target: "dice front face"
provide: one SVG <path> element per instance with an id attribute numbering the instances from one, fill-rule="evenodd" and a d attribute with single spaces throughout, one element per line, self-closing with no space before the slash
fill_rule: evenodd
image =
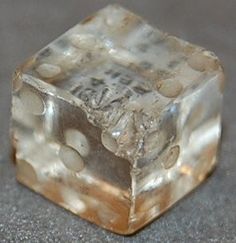
<path id="1" fill-rule="evenodd" d="M 101 139 L 101 130 L 88 122 L 85 112 L 74 104 L 72 104 L 53 94 L 45 93 L 28 83 L 29 80 L 23 78 L 23 84 L 19 90 L 13 94 L 13 137 L 16 148 L 17 168 L 17 179 L 24 184 L 71 211 L 98 224 L 103 225 L 108 228 L 124 231 L 127 227 L 130 204 L 128 200 L 131 186 L 129 162 L 116 156 L 102 145 Z"/>
<path id="2" fill-rule="evenodd" d="M 181 40 L 163 33 L 149 25 L 139 17 L 118 6 L 109 6 L 86 19 L 38 52 L 17 70 L 13 82 L 12 121 L 12 130 L 13 144 L 16 150 L 17 180 L 62 206 L 86 219 L 112 231 L 123 234 L 131 234 L 159 215 L 194 188 L 210 173 L 216 163 L 216 154 L 221 128 L 220 117 L 222 98 L 223 74 L 218 59 L 210 52 Z"/>

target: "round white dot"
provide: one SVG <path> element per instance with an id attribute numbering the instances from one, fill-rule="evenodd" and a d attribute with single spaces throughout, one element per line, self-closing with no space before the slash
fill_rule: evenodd
<path id="1" fill-rule="evenodd" d="M 44 113 L 45 109 L 45 104 L 41 97 L 39 95 L 28 89 L 22 89 L 19 95 L 19 97 L 26 111 L 35 115 L 41 115 Z"/>
<path id="2" fill-rule="evenodd" d="M 103 144 L 105 148 L 114 153 L 117 151 L 117 143 L 115 139 L 107 132 L 102 132 L 101 137 L 102 144 Z"/>
<path id="3" fill-rule="evenodd" d="M 197 52 L 192 54 L 188 60 L 188 65 L 193 69 L 197 71 L 202 72 L 208 70 L 214 70 L 218 68 L 219 68 L 219 63 L 216 57 L 211 53 L 207 51 L 203 52 Z"/>
<path id="4" fill-rule="evenodd" d="M 84 167 L 84 163 L 83 160 L 78 152 L 74 149 L 68 146 L 61 145 L 59 152 L 59 156 L 61 160 L 65 166 L 66 167 L 70 170 L 77 172 L 81 171 Z"/>
<path id="5" fill-rule="evenodd" d="M 189 58 L 188 63 L 191 68 L 197 71 L 200 71 L 201 72 L 205 70 L 205 62 L 204 57 L 201 53 L 198 53 L 194 54 Z"/>
<path id="6" fill-rule="evenodd" d="M 166 142 L 166 134 L 162 131 L 155 131 L 152 133 L 145 139 L 144 148 L 147 153 L 157 150 L 160 151 L 164 146 Z"/>
<path id="7" fill-rule="evenodd" d="M 59 66 L 45 63 L 44 63 L 39 66 L 38 66 L 36 70 L 40 75 L 41 76 L 45 78 L 51 78 L 61 73 L 61 68 Z"/>
<path id="8" fill-rule="evenodd" d="M 159 92 L 164 96 L 171 98 L 177 97 L 181 92 L 183 88 L 182 84 L 177 80 L 171 79 L 166 79 L 168 80 L 163 80 L 163 81 L 159 89 Z"/>
<path id="9" fill-rule="evenodd" d="M 164 168 L 167 169 L 168 169 L 174 166 L 178 159 L 180 151 L 180 147 L 177 145 L 173 147 L 169 150 L 169 151 L 165 161 L 163 163 Z"/>
<path id="10" fill-rule="evenodd" d="M 89 154 L 90 148 L 89 143 L 85 135 L 79 131 L 75 129 L 67 129 L 65 133 L 65 138 L 66 144 L 70 146 L 79 152 L 80 155 L 85 157 Z"/>
<path id="11" fill-rule="evenodd" d="M 69 37 L 71 41 L 71 42 L 75 47 L 80 48 L 86 48 L 95 47 L 93 46 L 97 45 L 97 41 L 95 37 L 91 34 L 74 34 Z"/>

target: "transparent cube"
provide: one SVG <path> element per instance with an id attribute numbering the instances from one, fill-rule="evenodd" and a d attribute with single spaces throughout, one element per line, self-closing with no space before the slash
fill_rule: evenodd
<path id="1" fill-rule="evenodd" d="M 131 234 L 158 216 L 202 182 L 215 166 L 217 149 L 221 130 L 221 107 L 224 78 L 221 66 L 215 55 L 199 47 L 155 29 L 139 17 L 117 5 L 110 5 L 84 20 L 37 53 L 16 70 L 13 82 L 12 121 L 12 139 L 15 150 L 17 173 L 17 180 L 56 203 L 78 215 L 105 228 L 120 234 Z"/>

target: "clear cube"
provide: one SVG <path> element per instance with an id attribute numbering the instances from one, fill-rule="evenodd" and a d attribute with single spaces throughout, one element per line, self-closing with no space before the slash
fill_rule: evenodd
<path id="1" fill-rule="evenodd" d="M 12 138 L 16 153 L 17 180 L 56 203 L 78 215 L 105 228 L 120 234 L 131 234 L 158 216 L 202 182 L 215 166 L 217 149 L 221 130 L 221 109 L 224 78 L 221 66 L 215 55 L 201 48 L 155 29 L 139 17 L 117 5 L 110 5 L 84 20 L 38 52 L 20 67 L 16 71 L 13 81 L 12 124 Z"/>

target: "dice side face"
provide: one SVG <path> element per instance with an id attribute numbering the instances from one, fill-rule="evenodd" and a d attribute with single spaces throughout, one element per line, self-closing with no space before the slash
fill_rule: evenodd
<path id="1" fill-rule="evenodd" d="M 215 55 L 199 47 L 159 31 L 134 14 L 118 6 L 108 6 L 80 23 L 38 52 L 19 68 L 13 81 L 13 120 L 12 125 L 13 143 L 16 148 L 17 177 L 19 181 L 48 198 L 78 215 L 114 232 L 122 234 L 131 234 L 161 214 L 198 185 L 215 166 L 217 145 L 220 137 L 220 116 L 224 78 L 220 64 Z"/>
<path id="2" fill-rule="evenodd" d="M 153 132 L 148 134 L 144 140 L 144 154 L 137 162 L 137 166 L 135 176 L 135 185 L 134 190 L 135 200 L 130 230 L 132 231 L 143 226 L 158 216 L 159 216 L 196 187 L 209 175 L 216 166 L 217 158 L 217 152 L 220 140 L 221 130 L 221 120 L 222 92 L 221 88 L 222 82 L 222 73 L 208 77 L 205 84 L 195 89 L 192 94 L 187 94 L 178 100 L 165 110 L 161 119 L 164 123 L 160 123 L 160 128 Z"/>
<path id="3" fill-rule="evenodd" d="M 69 96 L 59 96 L 48 91 L 44 92 L 43 83 L 39 80 L 32 78 L 21 77 L 21 87 L 16 90 L 13 95 L 12 118 L 12 129 L 14 144 L 16 151 L 17 180 L 39 193 L 76 214 L 108 229 L 120 232 L 126 231 L 128 221 L 130 204 L 129 197 L 131 188 L 130 167 L 130 163 L 126 160 L 116 156 L 102 145 L 101 138 L 101 130 L 88 122 L 86 115 L 76 104 L 69 103 Z"/>

